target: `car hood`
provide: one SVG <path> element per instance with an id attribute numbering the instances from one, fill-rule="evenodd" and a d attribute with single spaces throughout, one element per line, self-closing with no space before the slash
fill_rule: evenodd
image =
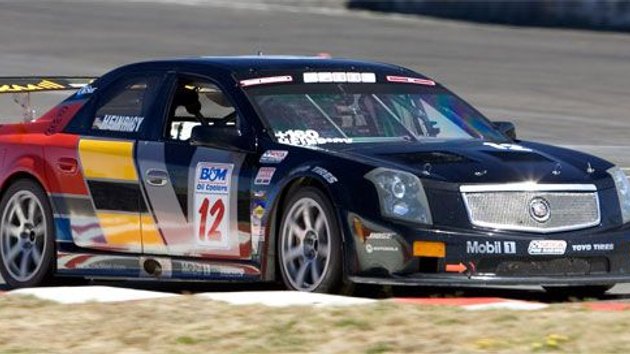
<path id="1" fill-rule="evenodd" d="M 606 170 L 614 165 L 596 157 L 575 151 L 537 143 L 521 142 L 510 144 L 501 144 L 468 140 L 466 141 L 446 141 L 426 143 L 410 142 L 401 142 L 381 144 L 353 144 L 335 150 L 349 158 L 369 160 L 376 165 L 407 170 L 424 178 L 460 184 L 483 184 L 528 182 L 547 183 L 592 183 L 609 180 Z"/>

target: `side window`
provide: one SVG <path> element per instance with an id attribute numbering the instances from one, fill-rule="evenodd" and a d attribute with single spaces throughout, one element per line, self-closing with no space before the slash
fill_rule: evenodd
<path id="1" fill-rule="evenodd" d="M 92 133 L 99 135 L 111 135 L 116 136 L 120 135 L 126 137 L 135 136 L 146 122 L 147 115 L 155 101 L 162 80 L 161 76 L 156 75 L 154 76 L 145 76 L 126 79 L 103 92 L 99 99 L 92 123 L 91 128 Z"/>
<path id="2" fill-rule="evenodd" d="M 232 127 L 237 130 L 237 114 L 235 109 L 221 89 L 210 81 L 201 79 L 193 79 L 183 78 L 179 80 L 171 101 L 165 134 L 167 139 L 173 140 L 186 141 L 190 139 L 192 129 L 196 126 L 204 124 L 211 126 Z"/>

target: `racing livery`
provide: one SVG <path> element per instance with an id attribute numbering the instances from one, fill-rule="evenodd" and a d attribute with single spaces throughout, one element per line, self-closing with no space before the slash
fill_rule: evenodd
<path id="1" fill-rule="evenodd" d="M 347 292 L 356 283 L 404 285 L 504 285 L 531 284 L 573 291 L 604 291 L 615 283 L 630 280 L 630 187 L 622 170 L 599 158 L 558 147 L 518 140 L 512 123 L 491 121 L 442 85 L 418 73 L 394 65 L 328 58 L 262 57 L 209 57 L 156 61 L 128 65 L 96 78 L 0 78 L 0 93 L 13 94 L 25 110 L 25 123 L 0 125 L 0 273 L 11 287 L 35 286 L 58 276 L 97 278 L 220 281 L 282 281 L 289 289 L 323 292 Z M 40 118 L 33 121 L 26 94 L 65 89 L 79 90 Z"/>

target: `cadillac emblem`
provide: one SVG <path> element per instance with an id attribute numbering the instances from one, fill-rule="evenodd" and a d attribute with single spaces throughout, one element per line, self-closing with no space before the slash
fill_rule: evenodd
<path id="1" fill-rule="evenodd" d="M 540 223 L 544 223 L 548 221 L 551 215 L 551 208 L 549 202 L 545 199 L 540 197 L 536 197 L 531 200 L 529 204 L 529 212 L 531 217 L 536 221 Z"/>

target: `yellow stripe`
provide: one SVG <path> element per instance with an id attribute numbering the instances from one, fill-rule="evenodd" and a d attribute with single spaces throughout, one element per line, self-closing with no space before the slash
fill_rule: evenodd
<path id="1" fill-rule="evenodd" d="M 155 223 L 152 216 L 149 214 L 141 214 L 141 219 L 143 243 L 145 247 L 147 246 L 164 245 L 163 240 Z"/>
<path id="2" fill-rule="evenodd" d="M 141 247 L 142 241 L 139 225 L 139 218 L 138 214 L 131 213 L 127 214 L 119 213 L 96 212 L 104 236 L 109 246 L 121 246 L 139 248 Z"/>
<path id="3" fill-rule="evenodd" d="M 133 142 L 81 139 L 79 145 L 79 153 L 85 178 L 122 180 L 131 181 L 138 181 L 138 177 L 136 171 L 133 159 Z"/>

